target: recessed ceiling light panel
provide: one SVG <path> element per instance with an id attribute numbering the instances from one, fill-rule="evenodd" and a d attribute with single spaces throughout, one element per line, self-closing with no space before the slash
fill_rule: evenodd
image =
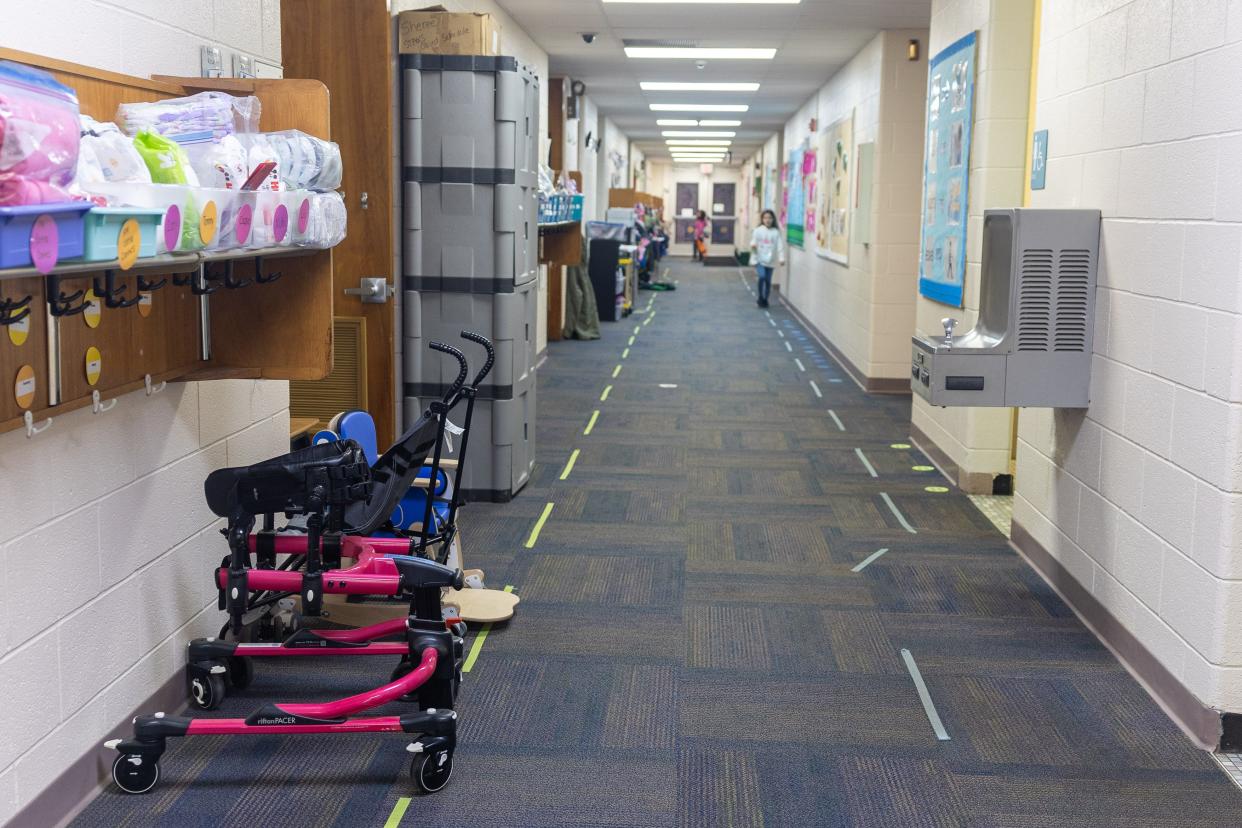
<path id="1" fill-rule="evenodd" d="M 661 133 L 666 138 L 672 137 L 675 138 L 679 137 L 686 138 L 731 138 L 736 136 L 736 133 L 732 131 L 709 131 L 687 130 L 666 130 Z"/>
<path id="2" fill-rule="evenodd" d="M 697 83 L 691 82 L 687 83 L 677 82 L 640 82 L 640 88 L 644 91 L 706 91 L 747 92 L 759 90 L 760 83 L 741 83 L 715 82 Z"/>
<path id="3" fill-rule="evenodd" d="M 750 109 L 748 104 L 708 104 L 682 103 L 676 104 L 654 103 L 649 105 L 652 111 L 661 112 L 746 112 Z"/>
<path id="4" fill-rule="evenodd" d="M 638 47 L 630 46 L 625 48 L 626 57 L 640 59 L 758 60 L 773 60 L 777 50 L 773 48 L 732 48 L 710 47 Z"/>
<path id="5" fill-rule="evenodd" d="M 693 127 L 701 125 L 699 121 L 692 119 L 658 119 L 656 125 L 666 127 Z"/>

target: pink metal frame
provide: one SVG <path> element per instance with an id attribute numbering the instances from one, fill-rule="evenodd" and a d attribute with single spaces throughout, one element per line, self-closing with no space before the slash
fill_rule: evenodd
<path id="1" fill-rule="evenodd" d="M 419 665 L 412 671 L 399 679 L 372 690 L 330 702 L 315 704 L 277 704 L 278 709 L 292 716 L 326 719 L 342 718 L 391 702 L 418 689 L 430 679 L 435 670 L 438 657 L 435 649 L 430 647 L 423 650 Z M 300 734 L 323 733 L 401 732 L 400 717 L 384 716 L 314 724 L 270 725 L 248 725 L 244 719 L 193 718 L 188 726 L 187 735 Z"/>
<path id="2" fill-rule="evenodd" d="M 408 551 L 408 541 L 397 538 L 366 538 L 347 536 L 342 539 L 342 556 L 355 559 L 355 565 L 346 569 L 328 570 L 323 573 L 324 593 L 331 594 L 392 596 L 399 593 L 400 577 L 394 562 L 385 555 Z M 329 641 L 367 645 L 359 647 L 285 647 L 279 644 L 238 644 L 234 655 L 254 657 L 348 656 L 364 655 L 403 656 L 409 651 L 405 641 L 380 642 L 375 639 L 404 634 L 407 620 L 403 617 L 356 629 L 315 631 L 318 637 Z M 297 593 L 301 588 L 301 573 L 294 571 L 253 569 L 246 572 L 249 589 Z M 305 539 L 296 537 L 276 537 L 276 554 L 293 554 L 305 551 Z M 221 589 L 227 588 L 229 570 L 220 567 L 217 571 L 217 582 Z M 252 550 L 255 539 L 251 536 Z"/>

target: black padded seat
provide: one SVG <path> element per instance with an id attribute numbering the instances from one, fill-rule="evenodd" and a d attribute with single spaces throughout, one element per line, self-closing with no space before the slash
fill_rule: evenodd
<path id="1" fill-rule="evenodd" d="M 357 500 L 346 505 L 343 514 L 342 531 L 348 534 L 366 536 L 374 534 L 387 522 L 398 504 L 407 493 L 437 442 L 440 432 L 439 417 L 425 410 L 420 419 L 397 440 L 371 467 L 371 490 L 366 498 Z"/>
<path id="2" fill-rule="evenodd" d="M 205 481 L 204 488 L 208 507 L 219 517 L 234 517 L 238 511 L 251 516 L 282 512 L 293 514 L 306 512 L 313 487 L 320 482 L 326 482 L 325 504 L 340 504 L 365 499 L 369 489 L 370 470 L 363 451 L 355 442 L 346 440 L 316 445 L 250 466 L 226 468 L 212 472 Z"/>

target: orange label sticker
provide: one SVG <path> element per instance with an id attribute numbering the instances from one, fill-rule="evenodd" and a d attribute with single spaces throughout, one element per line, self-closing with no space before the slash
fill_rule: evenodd
<path id="1" fill-rule="evenodd" d="M 16 322 L 10 323 L 7 327 L 8 335 L 11 342 L 14 346 L 21 346 L 26 342 L 30 332 L 32 315 L 28 315 Z"/>
<path id="2" fill-rule="evenodd" d="M 30 409 L 34 402 L 37 385 L 34 369 L 31 365 L 27 364 L 22 366 L 18 369 L 14 387 L 15 398 L 18 406 L 24 410 Z"/>
<path id="3" fill-rule="evenodd" d="M 102 303 L 92 289 L 88 289 L 85 293 L 83 301 L 89 303 L 82 315 L 83 320 L 88 327 L 93 329 L 98 328 L 101 323 Z"/>
<path id="4" fill-rule="evenodd" d="M 138 311 L 141 317 L 145 318 L 151 315 L 153 307 L 153 293 L 149 291 L 143 291 L 139 293 Z"/>
<path id="5" fill-rule="evenodd" d="M 214 201 L 208 201 L 204 206 L 201 212 L 200 219 L 200 234 L 201 240 L 204 245 L 209 245 L 214 240 L 217 230 L 217 224 L 218 216 L 217 207 Z"/>
<path id="6" fill-rule="evenodd" d="M 102 374 L 102 357 L 100 351 L 94 346 L 89 346 L 85 354 L 85 368 L 86 378 L 89 385 L 93 386 L 97 384 Z"/>
<path id="7" fill-rule="evenodd" d="M 141 241 L 141 233 L 138 221 L 131 217 L 123 223 L 119 231 L 117 244 L 119 265 L 121 270 L 127 270 L 131 268 L 138 257 Z"/>

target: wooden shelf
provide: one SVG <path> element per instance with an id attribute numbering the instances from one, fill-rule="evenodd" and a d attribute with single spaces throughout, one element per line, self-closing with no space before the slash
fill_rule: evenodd
<path id="1" fill-rule="evenodd" d="M 235 278 L 252 280 L 249 286 L 197 297 L 189 287 L 167 283 L 140 307 L 98 308 L 98 314 L 57 317 L 47 311 L 48 278 L 30 267 L 0 270 L 0 297 L 18 300 L 30 295 L 32 311 L 25 334 L 0 326 L 0 432 L 23 427 L 26 410 L 38 421 L 90 404 L 93 391 L 106 400 L 144 387 L 147 376 L 153 381 L 230 378 L 321 379 L 330 372 L 332 363 L 333 251 L 284 247 L 163 255 L 139 260 L 124 272 L 117 261 L 63 263 L 53 270 L 65 294 L 92 288 L 92 274 L 114 271 L 113 279 L 125 298 L 137 296 L 137 277 L 191 272 L 207 262 L 235 261 Z M 0 47 L 0 57 L 41 68 L 77 91 L 81 112 L 102 121 L 112 121 L 120 103 L 161 100 L 213 89 L 260 98 L 263 131 L 295 129 L 329 140 L 329 91 L 320 81 L 134 77 Z M 15 377 L 27 365 L 35 372 L 34 402 L 21 407 L 14 393 Z M 252 282 L 257 259 L 284 259 L 279 267 L 264 266 L 264 272 L 279 271 L 284 277 L 267 285 Z M 86 355 L 91 348 L 99 352 L 102 370 L 88 378 Z"/>

